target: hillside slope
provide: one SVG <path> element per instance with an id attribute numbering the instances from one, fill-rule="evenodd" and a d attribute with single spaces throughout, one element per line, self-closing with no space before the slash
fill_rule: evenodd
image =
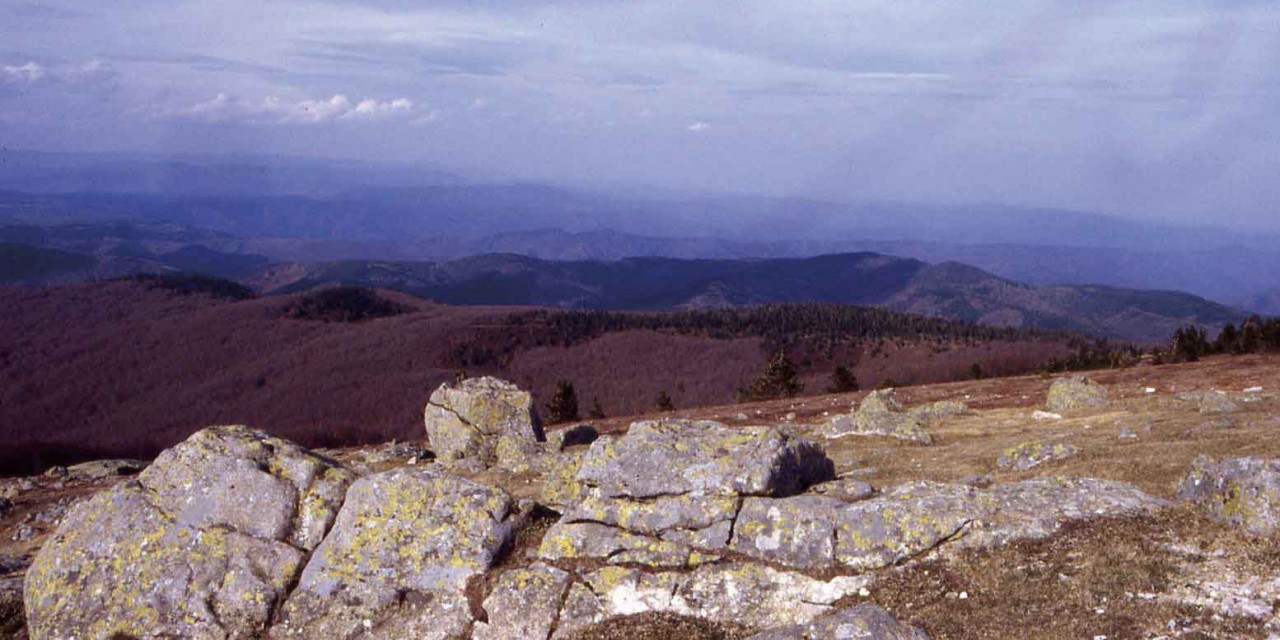
<path id="1" fill-rule="evenodd" d="M 884 306 L 895 310 L 1001 326 L 1065 330 L 1128 340 L 1162 341 L 1179 325 L 1194 323 L 1215 326 L 1242 320 L 1243 312 L 1189 294 L 1092 286 L 1035 287 L 1000 278 L 966 265 L 947 263 L 939 265 L 871 253 L 851 253 L 799 259 L 722 260 L 684 260 L 660 258 L 634 258 L 617 261 L 554 262 L 507 254 L 493 254 L 440 263 L 418 262 L 346 261 L 308 265 L 273 265 L 245 280 L 257 288 L 274 292 L 294 292 L 336 284 L 354 284 L 395 289 L 449 304 L 527 304 L 579 308 L 649 310 L 735 306 L 782 302 L 822 302 Z"/>
<path id="2" fill-rule="evenodd" d="M 31 469 L 63 460 L 112 455 L 145 456 L 207 424 L 256 423 L 308 444 L 357 443 L 408 437 L 421 431 L 421 408 L 431 390 L 465 368 L 472 374 L 498 373 L 530 389 L 544 402 L 561 379 L 576 383 L 583 414 L 597 401 L 610 416 L 646 411 L 663 390 L 681 407 L 726 403 L 759 373 L 779 338 L 767 328 L 785 321 L 713 315 L 584 317 L 570 313 L 508 307 L 449 307 L 387 292 L 411 312 L 355 324 L 292 319 L 285 311 L 298 296 L 274 296 L 235 301 L 175 293 L 134 282 L 121 281 L 34 290 L 0 289 L 0 435 L 7 441 L 1 464 Z M 1033 337 L 1015 331 L 967 328 L 959 323 L 910 318 L 884 311 L 831 308 L 821 312 L 853 321 L 820 335 L 800 324 L 784 332 L 809 393 L 822 392 L 835 363 L 846 364 L 866 386 L 891 378 L 906 384 L 965 378 L 974 364 L 991 374 L 1027 371 L 1073 351 L 1065 337 Z"/>

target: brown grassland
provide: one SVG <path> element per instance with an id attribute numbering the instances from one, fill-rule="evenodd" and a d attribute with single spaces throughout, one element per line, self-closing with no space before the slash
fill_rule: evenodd
<path id="1" fill-rule="evenodd" d="M 421 432 L 421 410 L 432 390 L 465 368 L 470 375 L 497 374 L 512 380 L 546 402 L 560 379 L 575 382 L 583 415 L 597 400 L 609 416 L 647 412 L 664 390 L 679 408 L 728 403 L 760 371 L 769 354 L 761 337 L 713 337 L 634 329 L 607 332 L 568 344 L 556 343 L 538 323 L 513 325 L 508 320 L 529 308 L 449 307 L 390 292 L 380 294 L 409 309 L 409 313 L 352 323 L 295 319 L 297 295 L 233 300 L 178 294 L 128 280 L 33 290 L 0 288 L 0 432 L 7 444 L 0 452 L 0 475 L 35 472 L 51 465 L 104 457 L 148 457 L 210 424 L 242 423 L 262 428 L 311 446 L 347 445 L 413 438 Z M 855 341 L 793 354 L 809 394 L 821 393 L 836 362 L 848 364 L 865 386 L 890 378 L 909 384 L 964 378 L 974 363 L 991 373 L 1029 370 L 1070 350 L 1062 342 L 1050 340 L 954 340 L 934 337 Z M 485 354 L 473 366 L 473 353 Z"/>

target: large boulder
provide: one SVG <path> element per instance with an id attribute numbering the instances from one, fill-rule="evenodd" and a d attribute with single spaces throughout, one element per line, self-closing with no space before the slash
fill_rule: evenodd
<path id="1" fill-rule="evenodd" d="M 773 629 L 750 636 L 747 640 L 929 640 L 929 636 L 920 629 L 904 625 L 878 605 L 866 603 L 820 616 L 806 625 L 794 625 Z"/>
<path id="2" fill-rule="evenodd" d="M 891 388 L 872 392 L 862 401 L 855 412 L 833 417 L 821 427 L 822 434 L 830 439 L 852 436 L 886 436 L 929 444 L 933 439 L 923 426 L 922 421 L 934 419 L 933 408 L 915 411 L 904 410 Z M 949 414 L 957 407 L 938 407 L 936 412 L 940 417 Z"/>
<path id="3" fill-rule="evenodd" d="M 595 488 L 605 497 L 645 498 L 694 492 L 724 495 L 790 495 L 801 492 L 810 485 L 834 477 L 834 464 L 817 445 L 769 427 L 730 427 L 718 422 L 668 419 L 633 423 L 624 438 L 596 440 L 584 458 L 578 479 Z"/>
<path id="4" fill-rule="evenodd" d="M 1263 459 L 1251 457 L 1237 458 L 1215 462 L 1202 455 L 1194 462 L 1191 470 L 1178 486 L 1178 499 L 1197 503 L 1213 518 L 1259 535 L 1269 535 L 1280 531 L 1280 459 Z"/>
<path id="5" fill-rule="evenodd" d="M 326 539 L 316 550 L 285 605 L 280 620 L 270 634 L 275 638 L 464 638 L 474 619 L 464 591 L 470 578 L 488 571 L 512 537 L 521 520 L 510 496 L 504 491 L 428 467 L 397 469 L 365 477 L 350 485 L 344 506 Z"/>
<path id="6" fill-rule="evenodd" d="M 438 459 L 447 461 L 475 457 L 489 465 L 495 461 L 500 442 L 507 438 L 513 440 L 506 446 L 519 448 L 520 444 L 545 441 L 540 420 L 530 394 L 511 383 L 494 377 L 469 378 L 458 383 L 445 383 L 433 392 L 424 410 L 424 422 L 431 446 Z"/>
<path id="7" fill-rule="evenodd" d="M 241 426 L 206 428 L 163 454 L 135 480 L 123 483 L 75 505 L 35 559 L 27 575 L 24 595 L 31 638 L 243 638 L 260 637 L 301 569 L 308 552 L 318 546 L 334 520 L 353 475 L 336 464 L 290 443 Z"/>
<path id="8" fill-rule="evenodd" d="M 1055 443 L 1042 440 L 1036 440 L 1023 443 L 1007 449 L 1001 452 L 998 457 L 996 463 L 997 468 L 1005 470 L 1022 471 L 1028 470 L 1046 463 L 1064 460 L 1078 455 L 1080 449 L 1073 444 L 1059 442 Z"/>
<path id="9" fill-rule="evenodd" d="M 1052 411 L 1064 411 L 1096 409 L 1106 407 L 1109 401 L 1106 388 L 1086 377 L 1077 375 L 1054 380 L 1047 395 L 1046 407 Z"/>
<path id="10" fill-rule="evenodd" d="M 693 566 L 717 559 L 728 546 L 734 520 L 744 496 L 789 496 L 833 476 L 833 464 L 816 445 L 767 427 L 731 427 L 708 421 L 665 421 L 635 423 L 623 439 L 600 437 L 583 457 L 574 484 L 557 482 L 568 488 L 559 498 L 577 497 L 563 506 L 563 517 L 544 535 L 538 554 L 545 560 L 600 558 L 616 564 L 634 563 L 666 567 Z"/>

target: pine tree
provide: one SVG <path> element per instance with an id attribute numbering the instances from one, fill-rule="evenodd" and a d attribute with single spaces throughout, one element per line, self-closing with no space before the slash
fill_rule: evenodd
<path id="1" fill-rule="evenodd" d="M 793 397 L 799 394 L 803 389 L 803 385 L 798 381 L 795 366 L 783 350 L 779 350 L 767 364 L 763 373 L 747 388 L 738 390 L 739 400 L 743 402 L 750 402 Z"/>
<path id="2" fill-rule="evenodd" d="M 662 412 L 667 412 L 675 410 L 675 407 L 671 398 L 666 390 L 661 390 L 655 402 L 655 410 Z"/>
<path id="3" fill-rule="evenodd" d="M 598 399 L 593 397 L 591 409 L 589 411 L 589 417 L 592 419 L 602 419 L 606 417 L 606 415 Z"/>
<path id="4" fill-rule="evenodd" d="M 827 389 L 828 393 L 845 393 L 858 391 L 860 387 L 856 378 L 846 366 L 837 364 L 831 374 L 830 385 Z"/>
<path id="5" fill-rule="evenodd" d="M 571 382 L 562 380 L 557 383 L 556 393 L 546 407 L 548 421 L 553 424 L 579 420 L 578 402 L 575 388 Z"/>
<path id="6" fill-rule="evenodd" d="M 980 380 L 985 377 L 985 373 L 982 368 L 980 364 L 975 362 L 971 366 L 969 371 L 970 377 L 974 380 Z"/>

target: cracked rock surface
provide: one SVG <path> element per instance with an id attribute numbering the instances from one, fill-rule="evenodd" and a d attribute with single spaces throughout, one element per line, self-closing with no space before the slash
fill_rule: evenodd
<path id="1" fill-rule="evenodd" d="M 1197 503 L 1213 518 L 1241 528 L 1256 535 L 1269 535 L 1280 531 L 1280 459 L 1264 459 L 1251 457 L 1235 458 L 1215 462 L 1203 456 L 1196 460 L 1190 472 L 1178 486 L 1178 499 Z"/>
<path id="2" fill-rule="evenodd" d="M 457 383 L 445 383 L 433 392 L 424 410 L 424 422 L 429 441 L 437 458 L 446 461 L 474 457 L 487 465 L 496 462 L 500 446 L 507 452 L 524 451 L 530 444 L 544 441 L 545 437 L 531 394 L 504 380 L 492 377 L 469 378 Z"/>
<path id="3" fill-rule="evenodd" d="M 101 638 L 118 634 L 129 637 L 258 638 L 301 569 L 309 551 L 317 546 L 335 517 L 351 474 L 294 444 L 240 426 L 207 428 L 163 454 L 134 481 L 125 482 L 75 505 L 35 559 L 27 575 L 24 595 L 31 638 Z"/>
<path id="4" fill-rule="evenodd" d="M 367 476 L 352 484 L 332 531 L 315 552 L 284 607 L 280 623 L 272 629 L 271 637 L 465 638 L 474 619 L 464 591 L 469 578 L 487 572 L 520 523 L 511 497 L 504 491 L 427 467 L 402 468 Z"/>

